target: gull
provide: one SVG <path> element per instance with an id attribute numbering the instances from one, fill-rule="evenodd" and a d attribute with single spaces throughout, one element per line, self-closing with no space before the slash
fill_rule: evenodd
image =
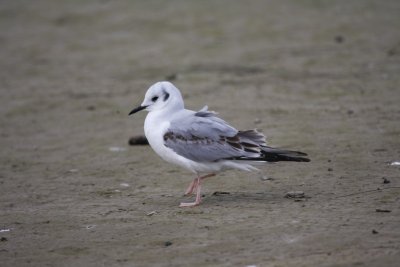
<path id="1" fill-rule="evenodd" d="M 179 207 L 191 207 L 199 205 L 201 201 L 201 182 L 205 179 L 216 175 L 216 173 L 230 169 L 236 169 L 246 171 L 259 170 L 252 165 L 268 162 L 288 161 L 303 162 L 310 162 L 306 153 L 275 148 L 267 146 L 265 136 L 257 130 L 251 130 L 239 131 L 217 116 L 216 112 L 208 111 L 207 105 L 199 111 L 185 109 L 182 96 L 178 88 L 168 81 L 162 81 L 154 84 L 147 91 L 143 102 L 129 113 L 130 115 L 142 110 L 148 111 L 144 124 L 144 132 L 152 149 L 164 160 L 187 169 L 196 174 L 186 191 L 184 195 L 196 194 L 195 202 L 181 203 Z"/>

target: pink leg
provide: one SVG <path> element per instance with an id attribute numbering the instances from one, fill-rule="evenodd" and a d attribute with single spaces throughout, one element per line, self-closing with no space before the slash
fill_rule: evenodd
<path id="1" fill-rule="evenodd" d="M 192 194 L 195 189 L 196 189 L 198 184 L 199 184 L 198 179 L 198 177 L 194 179 L 193 180 L 190 184 L 186 191 L 185 190 L 185 195 L 187 195 Z M 200 180 L 202 180 L 209 177 L 216 176 L 214 175 L 216 174 L 213 173 L 200 177 Z"/>
<path id="2" fill-rule="evenodd" d="M 186 189 L 185 194 L 186 195 L 192 194 L 194 190 L 195 186 L 195 185 L 197 182 L 197 178 L 195 178 L 190 184 L 188 188 Z"/>
<path id="3" fill-rule="evenodd" d="M 201 201 L 201 181 L 206 178 L 209 177 L 216 175 L 214 174 L 209 174 L 204 176 L 196 178 L 193 181 L 190 185 L 187 191 L 187 192 L 192 193 L 195 188 L 196 190 L 196 197 L 195 202 L 186 203 L 182 203 L 181 202 L 180 207 L 193 207 L 199 205 Z"/>

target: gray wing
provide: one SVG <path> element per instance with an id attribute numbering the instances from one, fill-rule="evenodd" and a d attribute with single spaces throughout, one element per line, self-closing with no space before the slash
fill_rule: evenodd
<path id="1" fill-rule="evenodd" d="M 164 135 L 164 144 L 180 155 L 193 161 L 206 162 L 214 162 L 223 159 L 229 159 L 243 157 L 251 157 L 255 158 L 260 156 L 260 150 L 259 146 L 261 143 L 265 144 L 265 140 L 263 136 L 259 142 L 252 140 L 247 140 L 246 135 L 227 124 L 225 121 L 217 117 L 216 113 L 208 111 L 204 108 L 197 113 L 193 113 L 175 120 L 171 121 L 170 127 Z"/>

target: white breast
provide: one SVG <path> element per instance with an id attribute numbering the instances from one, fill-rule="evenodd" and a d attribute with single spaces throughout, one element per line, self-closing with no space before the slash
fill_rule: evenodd
<path id="1" fill-rule="evenodd" d="M 150 145 L 155 152 L 162 158 L 166 161 L 180 166 L 189 170 L 194 171 L 191 166 L 191 161 L 177 154 L 171 149 L 165 146 L 163 136 L 167 131 L 171 123 L 164 116 L 160 116 L 157 112 L 150 112 L 147 116 L 145 120 L 144 128 L 146 137 L 148 140 Z"/>

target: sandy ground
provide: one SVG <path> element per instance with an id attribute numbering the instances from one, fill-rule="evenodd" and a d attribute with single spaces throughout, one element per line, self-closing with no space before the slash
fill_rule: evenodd
<path id="1" fill-rule="evenodd" d="M 164 1 L 10 1 L 0 2 L 0 135 L 0 266 L 370 266 L 396 266 L 400 260 L 400 167 L 388 164 L 400 160 L 400 1 Z M 182 194 L 194 175 L 165 163 L 147 146 L 128 146 L 130 136 L 143 134 L 144 112 L 128 118 L 127 113 L 142 101 L 145 92 L 152 83 L 170 78 L 182 91 L 188 108 L 199 109 L 206 104 L 239 129 L 260 128 L 269 137 L 269 145 L 301 150 L 309 153 L 312 163 L 280 163 L 263 167 L 261 173 L 226 172 L 204 183 L 204 201 L 201 206 L 191 209 L 180 209 L 177 204 L 188 199 Z M 304 191 L 306 198 L 290 199 L 284 197 L 288 191 Z"/>

